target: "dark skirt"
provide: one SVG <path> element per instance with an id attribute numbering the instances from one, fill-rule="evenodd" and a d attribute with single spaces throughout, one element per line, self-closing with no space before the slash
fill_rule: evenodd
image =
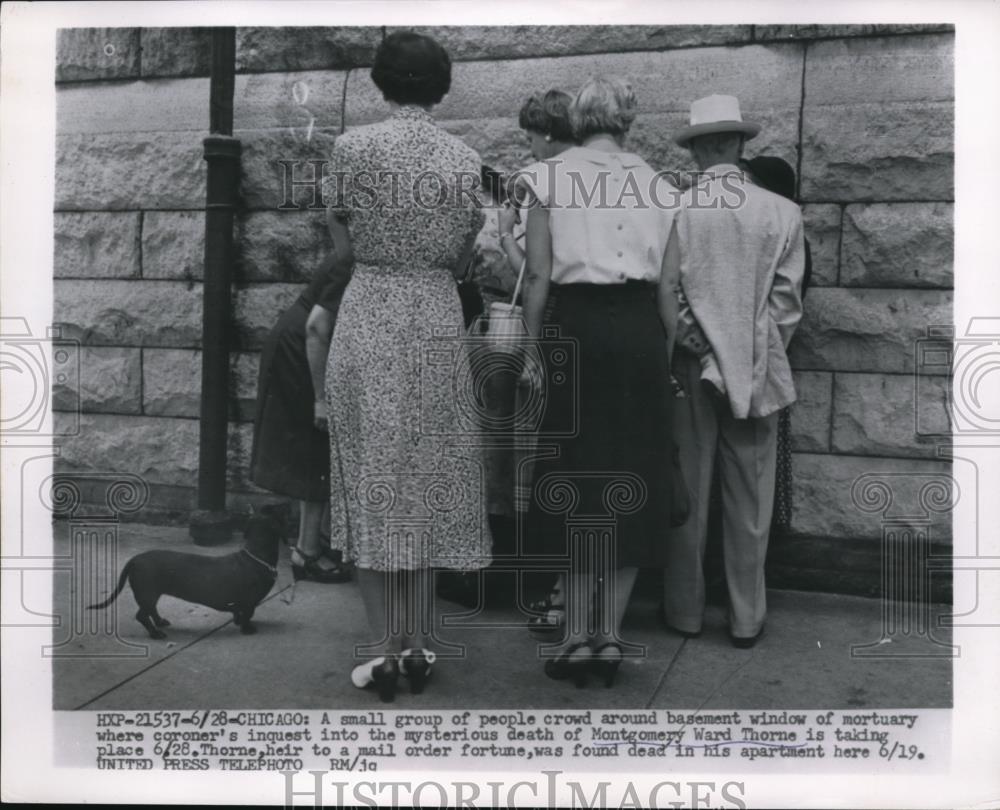
<path id="1" fill-rule="evenodd" d="M 267 337 L 261 355 L 251 466 L 251 477 L 254 483 L 272 492 L 307 501 L 325 502 L 329 495 L 330 456 L 328 435 L 313 426 L 314 393 L 305 348 L 305 329 L 311 306 L 307 300 L 300 297 L 280 318 Z"/>
<path id="2" fill-rule="evenodd" d="M 527 524 L 524 554 L 564 558 L 581 553 L 580 540 L 591 545 L 586 554 L 611 555 L 612 567 L 664 565 L 670 510 L 672 440 L 670 434 L 672 401 L 665 333 L 658 313 L 656 284 L 631 282 L 617 285 L 551 285 L 546 330 L 559 332 L 543 336 L 541 352 L 545 361 L 544 405 Z"/>

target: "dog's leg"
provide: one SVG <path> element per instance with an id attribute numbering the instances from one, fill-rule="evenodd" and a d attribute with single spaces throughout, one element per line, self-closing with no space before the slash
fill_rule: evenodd
<path id="1" fill-rule="evenodd" d="M 234 616 L 235 623 L 240 626 L 242 634 L 253 634 L 257 631 L 255 626 L 250 622 L 255 611 L 255 605 L 248 606 L 242 606 Z"/>
<path id="2" fill-rule="evenodd" d="M 170 622 L 158 614 L 158 611 L 154 608 L 150 614 L 154 623 L 158 627 L 166 627 L 170 626 Z"/>
<path id="3" fill-rule="evenodd" d="M 135 617 L 145 628 L 152 639 L 165 639 L 166 635 L 163 631 L 158 629 L 152 621 L 150 612 L 142 607 L 136 612 Z M 155 605 L 152 610 L 155 614 Z"/>

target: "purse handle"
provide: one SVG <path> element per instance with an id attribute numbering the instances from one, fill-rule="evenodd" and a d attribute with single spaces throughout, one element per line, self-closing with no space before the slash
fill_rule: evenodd
<path id="1" fill-rule="evenodd" d="M 511 302 L 511 306 L 515 306 L 522 284 L 526 266 L 526 256 L 522 261 L 520 269 Z"/>

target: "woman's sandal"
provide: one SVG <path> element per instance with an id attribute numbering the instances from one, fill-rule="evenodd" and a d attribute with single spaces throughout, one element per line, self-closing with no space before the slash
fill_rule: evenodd
<path id="1" fill-rule="evenodd" d="M 395 696 L 398 677 L 400 672 L 399 663 L 396 657 L 391 654 L 368 661 L 357 666 L 351 671 L 351 680 L 355 687 L 363 689 L 373 684 L 382 702 L 392 702 Z"/>
<path id="2" fill-rule="evenodd" d="M 433 651 L 421 648 L 412 648 L 403 651 L 400 657 L 400 669 L 402 673 L 410 681 L 410 690 L 412 694 L 419 694 L 423 692 L 425 685 L 431 674 L 431 668 L 436 659 L 436 655 Z"/>
<path id="3" fill-rule="evenodd" d="M 546 661 L 544 667 L 545 675 L 556 680 L 572 679 L 577 688 L 582 688 L 586 683 L 587 674 L 592 660 L 593 652 L 588 642 L 581 642 L 570 645 L 557 657 Z"/>
<path id="4" fill-rule="evenodd" d="M 537 614 L 529 619 L 528 628 L 532 633 L 541 634 L 557 633 L 561 631 L 565 623 L 565 607 L 561 600 L 562 596 L 560 589 L 556 586 L 544 599 L 533 602 L 528 605 L 528 609 L 533 613 Z M 554 597 L 560 601 L 554 601 Z"/>
<path id="5" fill-rule="evenodd" d="M 297 582 L 302 579 L 322 583 L 339 583 L 349 581 L 351 577 L 350 567 L 345 565 L 340 561 L 334 560 L 324 550 L 314 555 L 308 555 L 297 546 L 293 546 L 291 550 L 293 579 Z M 318 562 L 323 558 L 330 559 L 337 564 L 331 567 L 325 567 Z M 296 555 L 301 559 L 302 563 L 295 562 Z"/>

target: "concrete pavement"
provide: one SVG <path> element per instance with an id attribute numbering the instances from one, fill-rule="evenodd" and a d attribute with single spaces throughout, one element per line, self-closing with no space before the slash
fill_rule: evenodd
<path id="1" fill-rule="evenodd" d="M 659 622 L 654 589 L 640 589 L 634 597 L 623 630 L 626 639 L 646 646 L 646 656 L 626 659 L 612 690 L 594 683 L 583 690 L 544 677 L 535 637 L 520 627 L 511 587 L 509 598 L 490 599 L 490 607 L 476 612 L 438 599 L 442 641 L 464 647 L 464 658 L 439 662 L 424 695 L 398 694 L 395 709 L 479 708 L 582 708 L 913 708 L 950 707 L 952 700 L 952 659 L 940 655 L 945 650 L 920 634 L 884 638 L 881 601 L 856 597 L 789 591 L 769 591 L 769 617 L 765 637 L 751 650 L 735 650 L 727 639 L 724 607 L 710 605 L 702 637 L 688 641 L 666 631 Z M 258 634 L 244 637 L 225 614 L 163 596 L 159 612 L 172 623 L 166 641 L 153 641 L 133 617 L 136 608 L 128 587 L 108 612 L 73 613 L 80 580 L 57 572 L 54 583 L 55 612 L 63 621 L 54 631 L 53 707 L 59 709 L 303 708 L 339 710 L 376 707 L 376 695 L 353 688 L 349 680 L 354 645 L 369 641 L 357 584 L 292 584 L 287 552 L 283 550 L 276 586 L 254 616 Z M 119 529 L 117 569 L 135 553 L 156 547 L 210 554 L 228 553 L 241 547 L 239 536 L 226 546 L 206 550 L 192 545 L 185 528 L 124 524 Z M 54 524 L 55 554 L 69 553 L 68 526 Z M 852 657 L 852 645 L 866 645 L 880 657 Z M 948 641 L 947 630 L 934 630 L 935 638 Z"/>

